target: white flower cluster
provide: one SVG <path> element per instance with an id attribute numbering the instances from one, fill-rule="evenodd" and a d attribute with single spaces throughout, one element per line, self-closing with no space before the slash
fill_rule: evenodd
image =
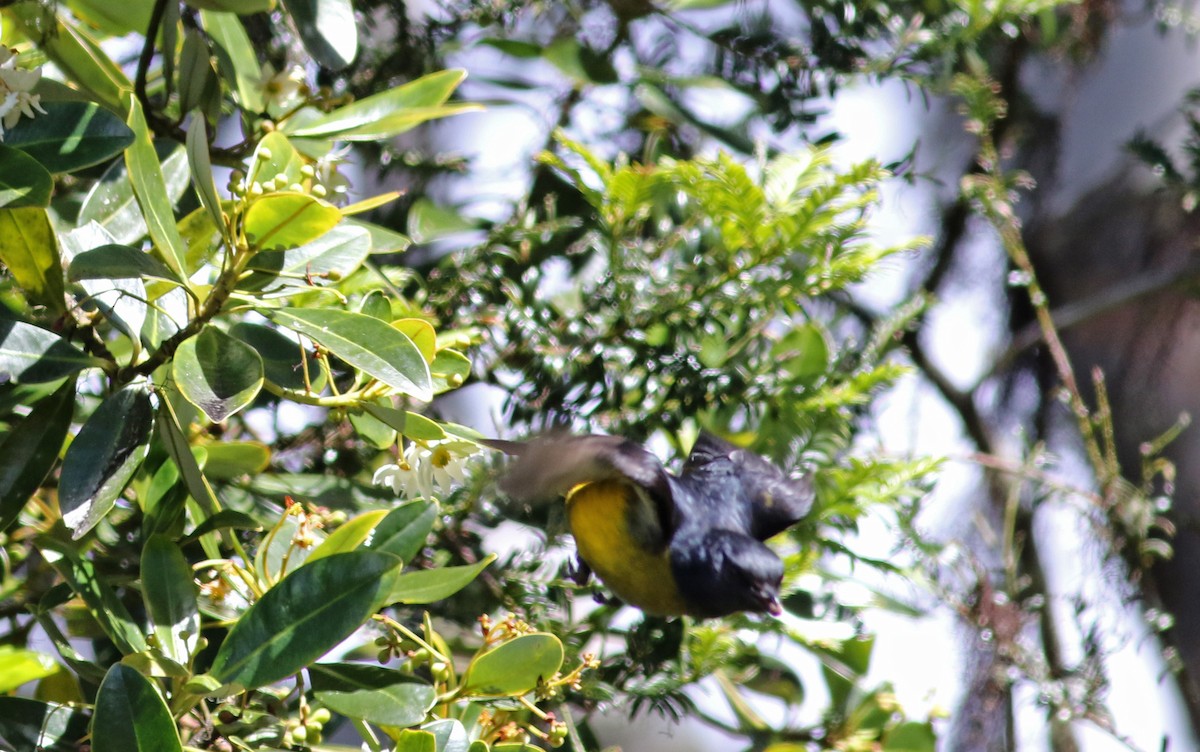
<path id="1" fill-rule="evenodd" d="M 22 116 L 33 119 L 35 110 L 45 115 L 47 111 L 40 106 L 40 96 L 30 93 L 41 79 L 41 69 L 21 69 L 16 67 L 16 50 L 0 44 L 0 140 L 3 139 L 4 129 L 13 127 Z"/>
<path id="2" fill-rule="evenodd" d="M 456 440 L 446 440 L 426 443 L 409 442 L 399 462 L 382 466 L 374 474 L 373 483 L 390 486 L 396 494 L 412 498 L 444 498 L 455 486 L 464 483 L 468 464 L 478 452 L 478 447 L 471 442 Z"/>

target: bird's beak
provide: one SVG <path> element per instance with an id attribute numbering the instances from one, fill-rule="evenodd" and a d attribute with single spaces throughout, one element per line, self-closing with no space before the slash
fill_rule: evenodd
<path id="1" fill-rule="evenodd" d="M 780 616 L 784 611 L 777 597 L 772 596 L 766 604 L 766 611 L 773 616 Z"/>

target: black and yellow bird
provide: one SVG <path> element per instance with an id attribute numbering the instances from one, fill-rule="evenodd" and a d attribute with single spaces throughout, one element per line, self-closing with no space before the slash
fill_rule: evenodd
<path id="1" fill-rule="evenodd" d="M 763 542 L 799 521 L 810 509 L 813 499 L 811 476 L 792 478 L 765 458 L 706 433 L 701 433 L 679 475 L 669 473 L 657 457 L 634 441 L 615 436 L 551 434 L 526 443 L 495 440 L 484 442 L 490 447 L 518 456 L 500 482 L 501 490 L 517 501 L 541 501 L 565 495 L 568 523 L 581 559 L 620 600 L 655 615 L 689 615 L 702 618 L 723 616 L 740 611 L 780 614 L 779 590 L 783 574 L 782 560 Z"/>

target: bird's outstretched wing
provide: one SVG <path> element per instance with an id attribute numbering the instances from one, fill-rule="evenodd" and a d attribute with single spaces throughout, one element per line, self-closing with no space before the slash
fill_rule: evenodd
<path id="1" fill-rule="evenodd" d="M 811 474 L 796 478 L 790 477 L 772 462 L 759 455 L 725 441 L 706 432 L 701 432 L 683 469 L 683 475 L 698 479 L 716 475 L 721 478 L 720 485 L 728 487 L 732 479 L 740 486 L 743 497 L 742 502 L 748 505 L 748 533 L 757 540 L 763 541 L 781 532 L 802 519 L 812 506 L 814 498 Z"/>
<path id="2" fill-rule="evenodd" d="M 617 436 L 549 434 L 527 442 L 484 440 L 479 443 L 518 457 L 500 481 L 500 488 L 513 499 L 526 502 L 542 501 L 565 495 L 573 488 L 584 483 L 623 478 L 643 489 L 658 503 L 670 504 L 671 491 L 666 471 L 659 459 L 634 441 Z"/>

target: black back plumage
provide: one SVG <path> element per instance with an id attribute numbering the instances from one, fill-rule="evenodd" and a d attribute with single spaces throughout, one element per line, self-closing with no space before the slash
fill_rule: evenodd
<path id="1" fill-rule="evenodd" d="M 580 484 L 612 479 L 629 480 L 655 507 L 658 522 L 653 535 L 662 539 L 645 543 L 670 547 L 670 566 L 680 592 L 689 605 L 688 613 L 700 617 L 716 617 L 740 611 L 778 612 L 778 589 L 784 572 L 781 560 L 764 542 L 802 519 L 813 503 L 811 476 L 791 478 L 769 460 L 705 432 L 700 434 L 679 476 L 669 474 L 655 455 L 633 441 L 616 436 L 551 434 L 526 443 L 491 440 L 482 443 L 518 457 L 500 483 L 505 494 L 519 501 L 546 500 L 566 494 Z"/>

